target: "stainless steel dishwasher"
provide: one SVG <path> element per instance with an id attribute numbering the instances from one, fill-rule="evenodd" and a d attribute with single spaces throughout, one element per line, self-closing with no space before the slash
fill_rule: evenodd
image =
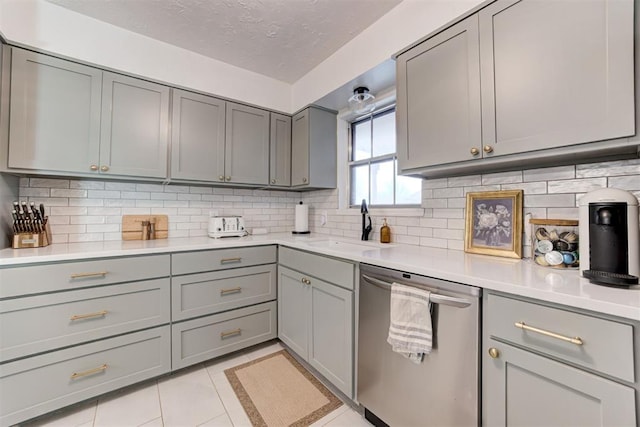
<path id="1" fill-rule="evenodd" d="M 357 399 L 365 409 L 365 417 L 373 424 L 379 426 L 389 425 L 394 427 L 457 426 L 476 426 L 480 425 L 479 408 L 479 378 L 480 300 L 481 292 L 480 288 L 363 264 L 361 268 L 359 295 L 358 352 L 357 371 Z M 433 338 L 433 349 L 419 365 L 394 352 L 386 341 L 389 327 L 391 286 L 393 282 L 421 288 L 431 291 L 431 303 Z"/>

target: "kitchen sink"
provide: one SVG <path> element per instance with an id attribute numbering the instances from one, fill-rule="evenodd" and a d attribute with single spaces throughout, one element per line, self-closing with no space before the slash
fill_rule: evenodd
<path id="1" fill-rule="evenodd" d="M 305 243 L 312 247 L 348 251 L 359 251 L 357 252 L 393 247 L 393 244 L 386 244 L 370 241 L 346 241 L 331 239 L 321 239 L 317 240 L 310 240 Z"/>

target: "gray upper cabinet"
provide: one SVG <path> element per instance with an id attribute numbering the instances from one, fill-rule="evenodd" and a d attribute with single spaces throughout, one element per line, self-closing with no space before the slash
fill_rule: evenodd
<path id="1" fill-rule="evenodd" d="M 275 113 L 271 113 L 270 146 L 270 176 L 269 183 L 273 186 L 280 186 L 289 187 L 291 184 L 291 167 L 292 121 L 291 117 L 284 115 Z"/>
<path id="2" fill-rule="evenodd" d="M 508 0 L 491 4 L 479 13 L 483 112 L 483 143 L 494 148 L 490 155 L 502 155 L 628 136 L 635 134 L 634 107 L 633 0 L 597 0 L 585 2 Z"/>
<path id="3" fill-rule="evenodd" d="M 269 161 L 270 117 L 268 111 L 235 103 L 228 102 L 226 108 L 226 133 L 225 156 L 225 167 L 224 182 L 263 185 L 268 185 L 269 179 Z"/>
<path id="4" fill-rule="evenodd" d="M 91 165 L 97 165 L 99 161 L 101 94 L 102 84 L 102 71 L 75 63 L 11 47 L 11 81 L 9 151 L 8 166 L 12 168 L 37 169 L 52 171 L 66 171 L 80 173 L 89 173 Z"/>
<path id="5" fill-rule="evenodd" d="M 101 137 L 100 150 L 100 172 L 104 173 L 146 177 L 163 178 L 167 176 L 169 104 L 169 87 L 121 75 L 105 72 L 103 79 Z"/>
<path id="6" fill-rule="evenodd" d="M 399 57 L 397 61 L 397 110 L 398 159 L 400 168 L 404 170 L 459 161 L 479 155 L 481 143 L 481 117 L 478 27 L 478 16 L 472 16 L 428 40 Z"/>
<path id="7" fill-rule="evenodd" d="M 307 188 L 336 188 L 336 183 L 337 126 L 336 113 L 316 107 L 309 107 L 294 116 L 292 120 L 291 183 L 292 187 Z"/>
<path id="8" fill-rule="evenodd" d="M 223 100 L 182 90 L 173 89 L 172 130 L 171 157 L 171 178 L 212 182 L 219 180 L 219 176 L 224 175 L 224 155 L 226 104 Z"/>
<path id="9" fill-rule="evenodd" d="M 635 143 L 622 138 L 635 135 L 634 72 L 634 0 L 596 0 L 585 2 L 554 0 L 498 0 L 465 19 L 400 54 L 397 58 L 397 126 L 399 167 L 402 173 L 441 176 L 520 166 L 564 161 L 575 162 L 575 158 L 620 154 L 635 152 Z"/>

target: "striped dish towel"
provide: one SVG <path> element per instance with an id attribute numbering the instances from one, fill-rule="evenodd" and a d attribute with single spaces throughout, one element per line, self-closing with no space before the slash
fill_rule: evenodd
<path id="1" fill-rule="evenodd" d="M 390 305 L 390 324 L 387 342 L 392 345 L 392 350 L 401 354 L 417 364 L 421 363 L 425 354 L 430 354 L 432 347 L 432 327 L 429 296 L 430 292 L 419 288 L 393 283 L 391 292 Z"/>

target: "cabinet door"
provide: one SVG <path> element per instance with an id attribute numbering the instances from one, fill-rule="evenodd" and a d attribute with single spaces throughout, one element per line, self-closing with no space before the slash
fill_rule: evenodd
<path id="1" fill-rule="evenodd" d="M 301 280 L 308 279 L 301 274 L 280 266 L 278 268 L 278 337 L 302 358 L 308 361 L 309 301 L 309 286 Z"/>
<path id="2" fill-rule="evenodd" d="M 9 154 L 8 166 L 14 168 L 35 169 L 68 172 L 91 173 L 91 165 L 98 165 L 100 137 L 100 110 L 102 71 L 89 67 L 12 47 Z"/>
<path id="3" fill-rule="evenodd" d="M 291 186 L 308 185 L 309 173 L 309 111 L 307 109 L 294 116 L 292 120 L 292 137 L 291 172 Z"/>
<path id="4" fill-rule="evenodd" d="M 481 119 L 478 26 L 478 16 L 472 16 L 397 57 L 397 103 L 396 118 L 398 139 L 397 144 L 399 168 L 403 170 L 473 159 L 481 153 Z"/>
<path id="5" fill-rule="evenodd" d="M 225 171 L 225 180 L 233 183 L 254 184 L 268 184 L 269 174 L 269 112 L 260 109 L 227 102 L 226 126 Z"/>
<path id="6" fill-rule="evenodd" d="M 291 117 L 275 113 L 271 113 L 271 127 L 270 150 L 270 184 L 277 186 L 290 186 L 291 182 Z"/>
<path id="7" fill-rule="evenodd" d="M 218 181 L 224 176 L 225 114 L 225 101 L 215 98 L 181 90 L 173 89 L 172 131 L 171 158 L 171 178 L 207 181 Z"/>
<path id="8" fill-rule="evenodd" d="M 102 120 L 100 147 L 100 169 L 102 173 L 148 177 L 163 178 L 167 176 L 168 125 L 169 115 L 169 88 L 158 84 L 116 74 L 105 72 L 103 80 Z"/>
<path id="9" fill-rule="evenodd" d="M 484 372 L 484 416 L 483 425 L 494 426 L 636 426 L 634 389 L 529 352 L 489 339 L 488 344 L 499 351 L 499 357 L 492 359 L 485 355 Z"/>
<path id="10" fill-rule="evenodd" d="M 314 278 L 311 278 L 311 324 L 308 362 L 333 384 L 348 396 L 352 396 L 353 388 L 353 292 L 338 287 Z"/>
<path id="11" fill-rule="evenodd" d="M 491 4 L 480 12 L 480 22 L 482 93 L 482 131 L 484 144 L 494 146 L 491 155 L 503 155 L 634 135 L 633 0 L 619 0 L 567 1 L 563 0 L 533 1 L 510 0 Z"/>

